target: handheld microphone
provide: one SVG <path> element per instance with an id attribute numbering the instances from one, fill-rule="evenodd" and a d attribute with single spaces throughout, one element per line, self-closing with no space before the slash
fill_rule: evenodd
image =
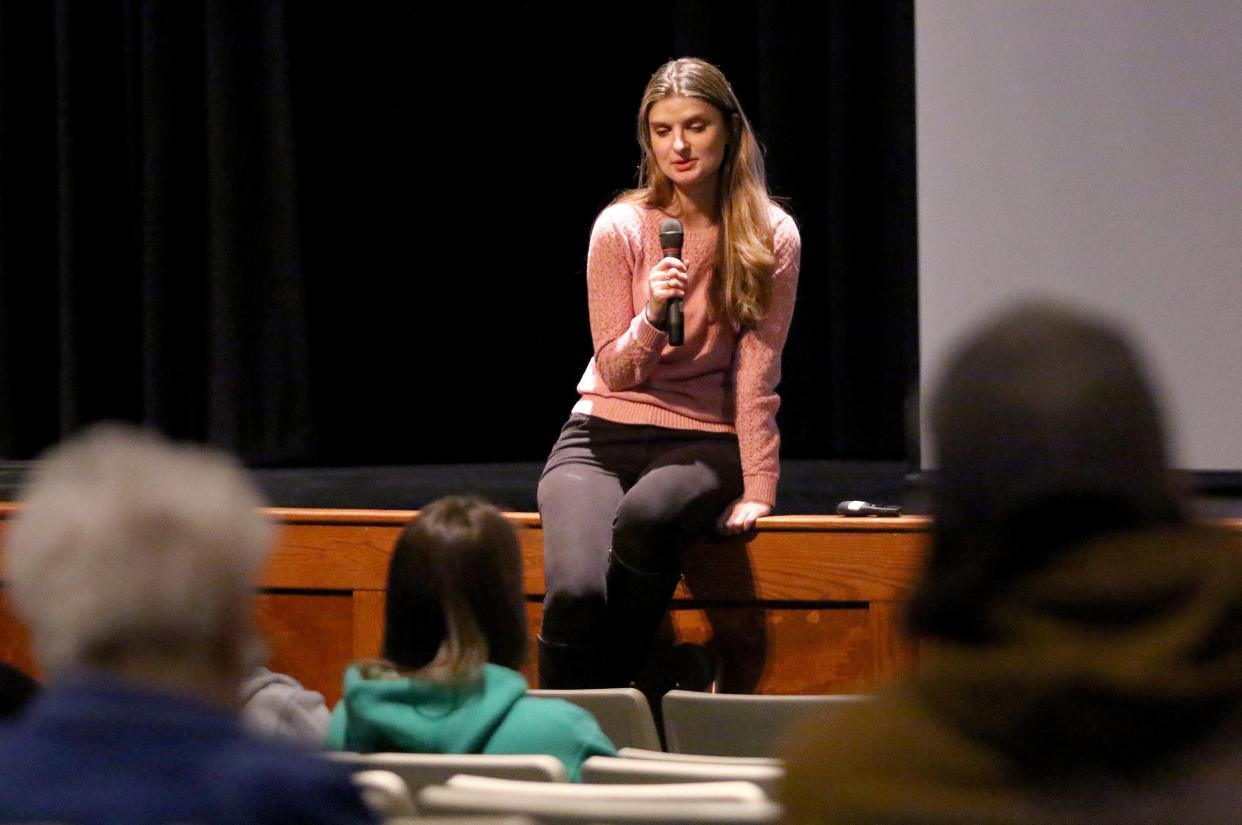
<path id="1" fill-rule="evenodd" d="M 659 238 L 663 257 L 681 258 L 684 238 L 683 227 L 677 219 L 667 218 L 661 222 L 659 229 Z M 667 309 L 668 343 L 674 346 L 680 346 L 684 340 L 683 298 L 673 298 L 669 300 Z"/>
<path id="2" fill-rule="evenodd" d="M 877 505 L 858 500 L 841 501 L 837 507 L 837 514 L 844 516 L 856 517 L 867 516 L 886 516 L 891 517 L 900 516 L 902 507 L 898 506 L 889 506 Z"/>

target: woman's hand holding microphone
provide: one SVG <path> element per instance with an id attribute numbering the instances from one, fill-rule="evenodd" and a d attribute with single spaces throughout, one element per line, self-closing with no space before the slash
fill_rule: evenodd
<path id="1" fill-rule="evenodd" d="M 676 258 L 665 257 L 651 269 L 648 276 L 649 296 L 645 311 L 648 322 L 658 328 L 663 329 L 667 321 L 669 300 L 675 298 L 684 298 L 688 276 L 685 264 Z"/>

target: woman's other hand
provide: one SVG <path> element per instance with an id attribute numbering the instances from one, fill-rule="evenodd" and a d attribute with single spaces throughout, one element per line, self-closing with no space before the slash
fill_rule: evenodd
<path id="1" fill-rule="evenodd" d="M 665 257 L 651 269 L 648 276 L 649 296 L 645 309 L 648 322 L 657 327 L 662 327 L 667 319 L 667 304 L 671 298 L 684 298 L 687 281 L 687 274 L 685 264 L 676 258 Z"/>
<path id="2" fill-rule="evenodd" d="M 747 500 L 739 498 L 726 509 L 718 521 L 717 528 L 720 533 L 727 535 L 737 535 L 753 529 L 757 519 L 769 515 L 772 509 L 770 505 L 762 502 Z"/>

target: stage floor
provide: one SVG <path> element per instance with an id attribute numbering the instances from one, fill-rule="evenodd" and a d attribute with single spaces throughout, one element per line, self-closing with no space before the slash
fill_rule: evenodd
<path id="1" fill-rule="evenodd" d="M 536 494 L 542 463 L 501 463 L 317 468 L 253 469 L 252 473 L 275 507 L 416 510 L 437 498 L 454 493 L 483 496 L 505 511 L 528 512 L 537 511 Z M 833 514 L 839 500 L 862 499 L 876 503 L 907 504 L 906 464 L 897 462 L 784 461 L 776 514 Z M 13 500 L 30 463 L 26 462 L 0 462 L 0 500 Z M 917 507 L 908 512 L 925 512 Z"/>
<path id="2" fill-rule="evenodd" d="M 274 506 L 304 508 L 416 510 L 438 497 L 451 494 L 470 494 L 484 497 L 508 512 L 536 512 L 536 495 L 541 463 L 466 464 L 256 469 L 253 474 Z M 841 500 L 859 499 L 879 504 L 901 504 L 907 514 L 927 514 L 926 495 L 905 462 L 849 461 L 784 461 L 775 515 L 832 515 Z M 1242 494 L 1236 474 L 1209 474 L 1190 477 L 1201 493 L 1195 500 L 1196 513 L 1207 518 L 1242 518 Z M 30 462 L 0 462 L 0 500 L 14 500 Z"/>

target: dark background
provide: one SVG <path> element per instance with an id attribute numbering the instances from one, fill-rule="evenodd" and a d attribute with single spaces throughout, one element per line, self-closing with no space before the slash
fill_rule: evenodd
<path id="1" fill-rule="evenodd" d="M 904 402 L 917 370 L 912 2 L 681 2 L 652 6 L 535 5 L 500 9 L 474 4 L 248 2 L 216 0 L 2 0 L 0 24 L 0 459 L 23 460 L 90 421 L 120 417 L 235 450 L 251 465 L 273 467 L 542 461 L 576 396 L 573 389 L 591 354 L 583 266 L 594 214 L 636 178 L 635 109 L 648 76 L 670 57 L 695 54 L 723 67 L 767 149 L 770 185 L 802 227 L 803 253 L 798 305 L 785 355 L 780 419 L 784 459 L 908 460 Z"/>

